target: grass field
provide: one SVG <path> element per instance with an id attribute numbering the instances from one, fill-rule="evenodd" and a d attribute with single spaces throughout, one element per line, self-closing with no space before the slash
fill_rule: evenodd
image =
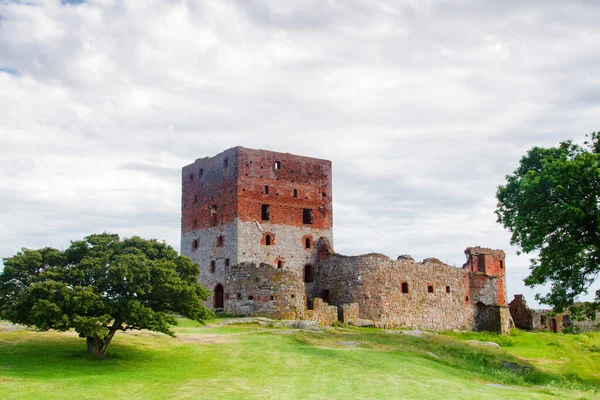
<path id="1" fill-rule="evenodd" d="M 90 359 L 85 354 L 85 342 L 73 333 L 8 331 L 7 324 L 0 323 L 0 399 L 71 399 L 75 398 L 148 399 L 168 398 L 173 399 L 355 399 L 397 398 L 416 399 L 543 399 L 560 398 L 589 399 L 600 398 L 600 334 L 569 335 L 519 332 L 507 337 L 484 333 L 466 333 L 416 337 L 388 333 L 378 329 L 338 328 L 330 332 L 307 332 L 260 326 L 255 324 L 220 325 L 215 321 L 205 327 L 183 319 L 175 338 L 143 331 L 131 334 L 117 334 L 105 360 Z M 501 367 L 503 361 L 535 368 L 525 375 Z M 469 345 L 464 341 L 473 339 L 498 342 L 502 347 L 498 349 Z"/>

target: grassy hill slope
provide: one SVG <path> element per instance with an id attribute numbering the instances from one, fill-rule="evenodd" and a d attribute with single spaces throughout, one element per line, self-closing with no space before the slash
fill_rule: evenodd
<path id="1" fill-rule="evenodd" d="M 373 329 L 339 328 L 329 332 L 305 332 L 252 324 L 199 326 L 191 321 L 182 321 L 177 338 L 146 332 L 116 335 L 107 359 L 97 360 L 86 357 L 84 340 L 71 333 L 41 333 L 24 330 L 8 332 L 0 326 L 0 399 L 68 399 L 77 398 L 146 399 L 161 398 L 184 399 L 367 399 L 382 398 L 429 399 L 433 398 L 456 399 L 492 398 L 501 399 L 597 398 L 600 390 L 600 334 L 571 335 L 534 333 L 521 333 L 508 337 L 486 334 L 468 333 L 415 337 Z M 498 349 L 467 344 L 467 338 L 498 342 L 502 347 Z M 503 361 L 526 368 L 522 371 L 513 371 L 502 366 Z"/>

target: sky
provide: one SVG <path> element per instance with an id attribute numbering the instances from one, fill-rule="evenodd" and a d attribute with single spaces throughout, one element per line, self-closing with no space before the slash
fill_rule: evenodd
<path id="1" fill-rule="evenodd" d="M 393 258 L 406 253 L 419 260 L 432 256 L 457 267 L 465 263 L 464 248 L 477 245 L 505 250 L 509 298 L 523 292 L 530 306 L 537 306 L 533 291 L 521 282 L 528 272 L 528 255 L 518 256 L 507 231 L 495 221 L 496 189 L 516 169 L 520 158 L 533 146 L 553 146 L 569 138 L 581 143 L 587 134 L 600 129 L 600 24 L 600 2 L 580 1 L 347 0 L 245 1 L 0 0 L 0 257 L 10 257 L 23 248 L 68 247 L 70 242 L 103 231 L 161 239 L 179 249 L 180 236 L 181 166 L 238 145 L 328 159 L 333 163 L 334 249 L 349 256 L 377 251 Z"/>

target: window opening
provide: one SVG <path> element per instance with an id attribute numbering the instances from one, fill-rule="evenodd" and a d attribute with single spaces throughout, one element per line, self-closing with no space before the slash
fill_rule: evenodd
<path id="1" fill-rule="evenodd" d="M 272 295 L 270 295 L 270 300 L 273 301 L 274 300 L 274 296 Z"/>
<path id="2" fill-rule="evenodd" d="M 197 228 L 197 219 L 194 219 L 193 224 L 193 228 Z"/>
<path id="3" fill-rule="evenodd" d="M 500 260 L 499 265 L 500 263 L 500 269 L 503 269 L 504 268 L 504 264 L 503 260 Z"/>
<path id="4" fill-rule="evenodd" d="M 199 247 L 199 239 L 194 239 L 192 245 L 193 250 L 197 250 Z"/>
<path id="5" fill-rule="evenodd" d="M 216 226 L 217 222 L 217 205 L 212 205 L 210 209 L 211 224 L 212 226 Z"/>
<path id="6" fill-rule="evenodd" d="M 217 240 L 217 247 L 223 247 L 224 243 L 224 236 L 222 235 L 220 235 Z"/>
<path id="7" fill-rule="evenodd" d="M 277 267 L 278 269 L 282 269 L 283 268 L 283 264 L 284 264 L 283 260 L 279 259 L 277 263 Z"/>
<path id="8" fill-rule="evenodd" d="M 254 300 L 254 296 L 250 295 L 249 297 L 248 295 L 248 300 L 253 301 Z"/>
<path id="9" fill-rule="evenodd" d="M 230 265 L 230 259 L 228 258 L 226 259 L 225 260 L 225 267 L 229 267 Z"/>
<path id="10" fill-rule="evenodd" d="M 408 283 L 404 282 L 401 285 L 401 292 L 404 293 L 408 293 L 409 291 L 408 287 Z"/>
<path id="11" fill-rule="evenodd" d="M 434 291 L 434 287 L 432 285 L 428 285 L 427 287 L 428 293 L 433 293 Z"/>
<path id="12" fill-rule="evenodd" d="M 202 178 L 203 174 L 203 168 L 200 168 L 199 173 L 199 178 Z"/>
<path id="13" fill-rule="evenodd" d="M 215 260 L 212 260 L 210 266 L 210 272 L 213 273 L 215 272 L 216 268 L 216 264 Z"/>
<path id="14" fill-rule="evenodd" d="M 298 193 L 297 189 L 294 189 L 293 193 L 293 197 L 296 198 L 298 197 Z"/>
<path id="15" fill-rule="evenodd" d="M 303 223 L 306 224 L 312 224 L 313 222 L 313 210 L 311 209 L 303 209 Z"/>
<path id="16" fill-rule="evenodd" d="M 279 170 L 281 167 L 281 162 L 277 161 L 275 161 L 274 165 L 274 169 L 277 170 Z"/>
<path id="17" fill-rule="evenodd" d="M 242 299 L 242 294 L 241 293 L 237 293 L 237 299 L 240 300 Z"/>
<path id="18" fill-rule="evenodd" d="M 267 204 L 262 204 L 261 208 L 261 219 L 265 221 L 268 220 L 270 220 L 270 206 Z"/>
<path id="19" fill-rule="evenodd" d="M 198 201 L 198 196 L 196 193 L 194 196 L 194 203 L 197 203 Z"/>
<path id="20" fill-rule="evenodd" d="M 469 296 L 466 296 L 465 299 L 466 302 L 470 301 L 469 300 Z"/>
<path id="21" fill-rule="evenodd" d="M 267 245 L 271 245 L 271 235 L 266 234 L 268 235 L 265 236 L 265 244 Z"/>
<path id="22" fill-rule="evenodd" d="M 269 187 L 270 186 L 266 185 L 265 184 L 264 189 L 265 194 L 269 194 Z"/>
<path id="23" fill-rule="evenodd" d="M 224 159 L 224 168 L 227 168 L 228 166 L 228 159 L 226 159 L 228 158 Z"/>
<path id="24" fill-rule="evenodd" d="M 306 238 L 305 241 L 305 247 L 306 249 L 310 249 L 311 247 L 311 242 L 310 238 Z"/>
<path id="25" fill-rule="evenodd" d="M 450 287 L 451 286 L 446 286 L 445 291 L 447 292 L 445 293 L 450 293 L 451 292 Z"/>
<path id="26" fill-rule="evenodd" d="M 485 261 L 485 255 L 481 254 L 478 257 L 478 270 L 479 272 L 483 272 L 487 271 L 485 269 L 486 264 Z"/>
<path id="27" fill-rule="evenodd" d="M 304 282 L 306 283 L 310 283 L 314 282 L 314 268 L 312 265 L 308 264 L 304 266 Z"/>
<path id="28" fill-rule="evenodd" d="M 189 181 L 192 182 L 194 178 L 194 174 L 190 174 L 189 177 Z"/>

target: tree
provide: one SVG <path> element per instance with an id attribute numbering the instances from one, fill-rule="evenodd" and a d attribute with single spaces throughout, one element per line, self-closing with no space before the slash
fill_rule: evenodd
<path id="1" fill-rule="evenodd" d="M 32 326 L 40 330 L 52 329 L 62 331 L 73 329 L 87 340 L 88 354 L 96 356 L 105 356 L 115 332 L 137 329 L 147 329 L 174 336 L 170 326 L 177 324 L 177 314 L 202 322 L 213 315 L 203 304 L 210 293 L 197 282 L 198 268 L 188 257 L 179 256 L 173 248 L 161 242 L 134 237 L 122 240 L 115 234 L 104 233 L 91 235 L 80 241 L 74 241 L 65 251 L 49 248 L 34 250 L 24 249 L 12 257 L 4 259 L 4 269 L 0 275 L 0 315 L 11 322 Z"/>
<path id="2" fill-rule="evenodd" d="M 598 132 L 588 136 L 589 140 L 581 146 L 569 141 L 561 142 L 558 147 L 545 148 L 534 147 L 520 160 L 520 164 L 513 174 L 506 177 L 506 184 L 497 189 L 498 202 L 496 212 L 498 219 L 511 233 L 511 244 L 519 246 L 524 253 L 537 253 L 537 257 L 531 259 L 530 273 L 524 282 L 530 287 L 550 283 L 552 288 L 547 295 L 536 295 L 537 299 L 546 304 L 553 305 L 558 312 L 573 306 L 578 296 L 586 293 L 590 286 L 598 277 L 600 270 L 600 211 L 599 206 L 600 184 L 600 145 Z M 600 291 L 597 291 L 594 306 L 600 305 Z"/>

